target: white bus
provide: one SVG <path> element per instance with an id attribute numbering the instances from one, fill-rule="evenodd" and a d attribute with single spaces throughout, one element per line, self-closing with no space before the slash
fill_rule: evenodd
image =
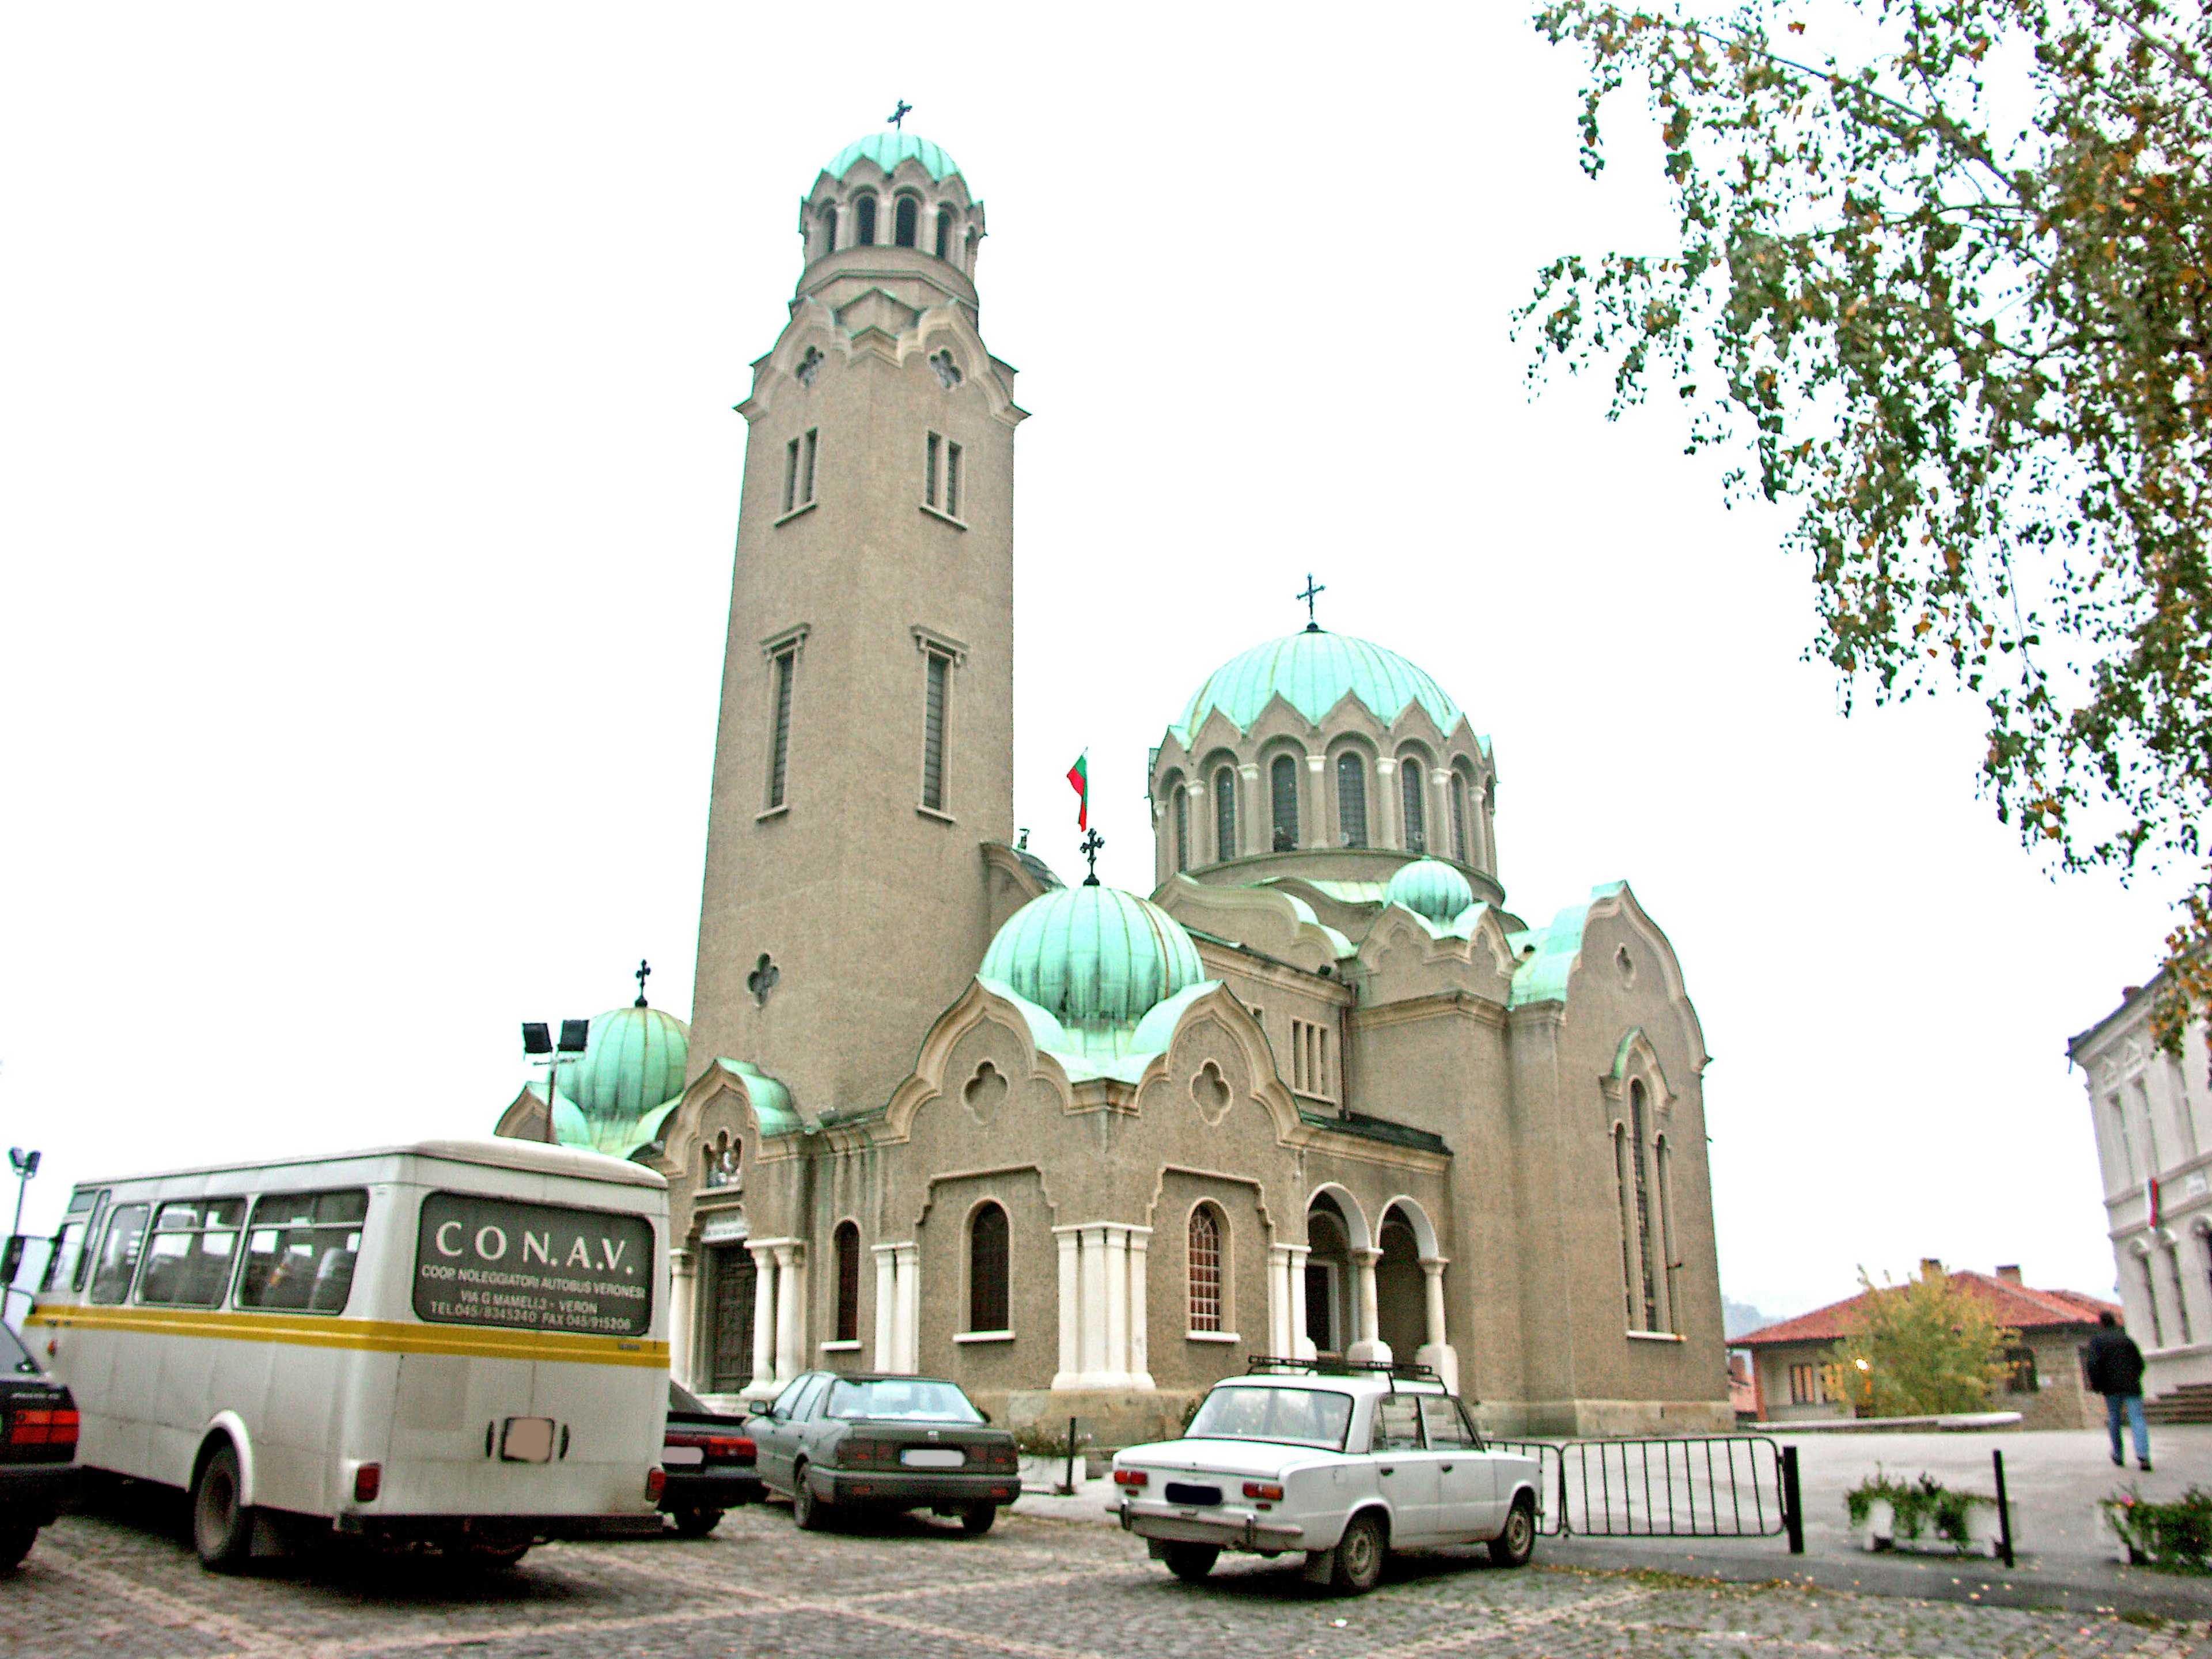
<path id="1" fill-rule="evenodd" d="M 75 1190 L 22 1335 L 74 1393 L 82 1418 L 79 1457 L 83 1467 L 190 1490 L 196 1547 L 209 1567 L 233 1569 L 252 1554 L 281 1553 L 299 1532 L 350 1534 L 397 1545 L 428 1544 L 490 1565 L 511 1565 L 537 1540 L 659 1528 L 659 1459 L 668 1391 L 665 1180 L 637 1164 L 554 1146 L 505 1139 L 454 1140 L 81 1183 Z"/>

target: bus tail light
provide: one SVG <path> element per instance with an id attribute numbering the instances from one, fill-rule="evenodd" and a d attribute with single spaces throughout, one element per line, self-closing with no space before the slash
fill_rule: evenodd
<path id="1" fill-rule="evenodd" d="M 353 1494 L 355 1502 L 364 1504 L 375 1501 L 380 1493 L 381 1468 L 379 1463 L 368 1462 L 357 1466 L 354 1481 Z"/>
<path id="2" fill-rule="evenodd" d="M 1143 1487 L 1149 1484 L 1149 1476 L 1145 1471 L 1116 1468 L 1112 1477 L 1116 1485 L 1127 1487 Z"/>
<path id="3" fill-rule="evenodd" d="M 1279 1484 L 1248 1481 L 1243 1485 L 1243 1495 L 1248 1498 L 1273 1501 L 1279 1501 L 1284 1497 L 1284 1489 Z"/>
<path id="4" fill-rule="evenodd" d="M 663 1468 L 657 1465 L 647 1471 L 645 1486 L 646 1497 L 650 1500 L 658 1501 L 661 1496 L 665 1485 L 665 1474 Z"/>

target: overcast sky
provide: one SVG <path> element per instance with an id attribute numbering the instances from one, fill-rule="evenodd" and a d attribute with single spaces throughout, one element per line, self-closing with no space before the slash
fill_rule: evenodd
<path id="1" fill-rule="evenodd" d="M 1674 410 L 1607 425 L 1592 387 L 1527 398 L 1510 314 L 1555 252 L 1668 246 L 1655 148 L 1627 143 L 1601 185 L 1575 167 L 1575 65 L 1504 4 L 1328 14 L 1280 8 L 800 8 L 18 6 L 0 17 L 0 1137 L 46 1151 L 26 1224 L 47 1229 L 74 1180 L 258 1152 L 488 1130 L 525 1075 L 515 1026 L 617 1006 L 646 956 L 653 1002 L 687 1015 L 750 362 L 772 345 L 800 264 L 795 210 L 823 161 L 904 99 L 988 204 L 981 325 L 1019 379 L 1016 819 L 1065 875 L 1078 867 L 1066 766 L 1087 745 L 1107 880 L 1149 888 L 1146 751 L 1218 661 L 1304 621 L 1292 592 L 1314 572 L 1325 626 L 1390 645 L 1431 672 L 1497 744 L 1502 879 L 1532 923 L 1623 877 L 1677 948 L 1715 1058 L 1705 1079 L 1724 1291 L 1778 1314 L 1848 1294 L 1858 1264 L 1901 1275 L 1924 1255 L 2106 1294 L 2113 1282 L 2082 1088 L 2063 1046 L 2154 968 L 2168 912 L 2157 888 L 2047 876 L 1973 793 L 1978 711 L 1961 697 L 1844 718 L 1832 675 L 1800 658 L 1814 624 L 1807 570 L 1777 550 L 1786 514 L 1723 507 L 1718 459 L 1686 459 Z"/>

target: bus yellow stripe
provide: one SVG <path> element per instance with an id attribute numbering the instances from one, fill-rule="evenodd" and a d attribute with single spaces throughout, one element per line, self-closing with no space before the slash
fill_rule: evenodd
<path id="1" fill-rule="evenodd" d="M 237 1312 L 216 1310 L 98 1307 L 64 1304 L 34 1305 L 27 1319 L 56 1328 L 134 1331 L 141 1334 L 277 1343 L 291 1346 L 518 1360 L 668 1368 L 670 1350 L 665 1341 L 568 1333 L 550 1333 L 492 1328 Z"/>

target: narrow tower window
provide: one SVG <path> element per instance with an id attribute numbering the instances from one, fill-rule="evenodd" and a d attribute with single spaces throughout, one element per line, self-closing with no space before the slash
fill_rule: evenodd
<path id="1" fill-rule="evenodd" d="M 786 514 L 792 512 L 798 503 L 797 490 L 800 468 L 801 440 L 793 437 L 787 445 L 786 473 L 781 511 Z"/>
<path id="2" fill-rule="evenodd" d="M 939 480 L 941 461 L 942 439 L 937 433 L 927 434 L 926 452 L 925 503 L 933 508 L 939 505 Z"/>
<path id="3" fill-rule="evenodd" d="M 987 1202 L 975 1211 L 969 1226 L 969 1330 L 978 1332 L 1000 1332 L 1009 1329 L 1008 1284 L 1008 1223 L 1006 1212 L 997 1203 Z"/>
<path id="4" fill-rule="evenodd" d="M 936 257 L 941 259 L 948 259 L 950 256 L 952 216 L 950 208 L 940 207 L 937 214 L 934 252 Z"/>
<path id="5" fill-rule="evenodd" d="M 1179 782 L 1174 790 L 1173 803 L 1176 869 L 1180 872 L 1188 870 L 1189 810 L 1188 789 Z"/>
<path id="6" fill-rule="evenodd" d="M 944 811 L 945 734 L 950 659 L 937 651 L 927 651 L 926 657 L 925 721 L 921 805 L 933 811 Z"/>
<path id="7" fill-rule="evenodd" d="M 815 483 L 817 448 L 817 429 L 811 428 L 804 434 L 803 464 L 801 469 L 799 501 L 802 504 L 811 503 L 815 499 Z"/>
<path id="8" fill-rule="evenodd" d="M 857 246 L 874 246 L 876 242 L 876 227 L 877 210 L 875 198 L 864 194 L 855 201 L 855 241 Z"/>
<path id="9" fill-rule="evenodd" d="M 1297 757 L 1285 754 L 1275 758 L 1271 769 L 1271 786 L 1273 819 L 1273 849 L 1278 852 L 1296 850 L 1299 840 Z"/>
<path id="10" fill-rule="evenodd" d="M 894 240 L 896 246 L 911 248 L 917 245 L 919 204 L 914 198 L 902 195 L 896 202 L 894 221 Z"/>
<path id="11" fill-rule="evenodd" d="M 1454 855 L 1455 860 L 1463 865 L 1469 862 L 1466 817 L 1466 796 L 1464 779 L 1455 770 L 1451 776 L 1449 799 Z"/>
<path id="12" fill-rule="evenodd" d="M 1222 1275 L 1220 1224 L 1211 1207 L 1202 1204 L 1191 1212 L 1188 1228 L 1188 1328 L 1194 1332 L 1219 1332 L 1222 1328 Z"/>
<path id="13" fill-rule="evenodd" d="M 838 212 L 833 205 L 824 209 L 821 216 L 823 230 L 821 254 L 825 257 L 836 250 Z"/>
<path id="14" fill-rule="evenodd" d="M 793 688 L 797 651 L 793 648 L 779 652 L 773 659 L 771 749 L 767 805 L 770 810 L 782 807 L 786 802 L 787 770 Z"/>
<path id="15" fill-rule="evenodd" d="M 1627 1328 L 1636 1329 L 1636 1258 L 1638 1248 L 1631 1194 L 1630 1153 L 1627 1144 L 1628 1132 L 1626 1127 L 1616 1122 L 1613 1132 L 1613 1146 L 1616 1180 L 1616 1193 L 1621 1237 L 1625 1315 Z"/>
<path id="16" fill-rule="evenodd" d="M 945 447 L 945 510 L 949 516 L 958 519 L 961 510 L 961 477 L 962 445 L 948 441 Z"/>
<path id="17" fill-rule="evenodd" d="M 1407 757 L 1401 762 L 1401 788 L 1403 817 L 1404 844 L 1407 850 L 1417 853 L 1425 852 L 1425 768 L 1417 757 Z"/>
<path id="18" fill-rule="evenodd" d="M 1235 791 L 1236 775 L 1233 767 L 1223 766 L 1214 775 L 1214 788 L 1218 858 L 1225 860 L 1237 857 Z"/>
<path id="19" fill-rule="evenodd" d="M 1340 755 L 1337 763 L 1338 803 L 1342 843 L 1346 847 L 1364 848 L 1368 843 L 1364 763 L 1357 753 L 1346 752 Z"/>
<path id="20" fill-rule="evenodd" d="M 1638 1328 L 1653 1332 L 1660 1328 L 1657 1286 L 1655 1269 L 1656 1247 L 1654 1207 L 1651 1201 L 1646 1145 L 1645 1095 L 1641 1081 L 1633 1081 L 1630 1086 L 1632 1119 L 1631 1125 L 1635 1230 L 1641 1258 L 1639 1281 L 1643 1320 Z"/>
<path id="21" fill-rule="evenodd" d="M 835 1341 L 855 1342 L 859 1340 L 860 1242 L 858 1228 L 851 1220 L 839 1224 L 834 1236 L 836 1286 Z"/>

